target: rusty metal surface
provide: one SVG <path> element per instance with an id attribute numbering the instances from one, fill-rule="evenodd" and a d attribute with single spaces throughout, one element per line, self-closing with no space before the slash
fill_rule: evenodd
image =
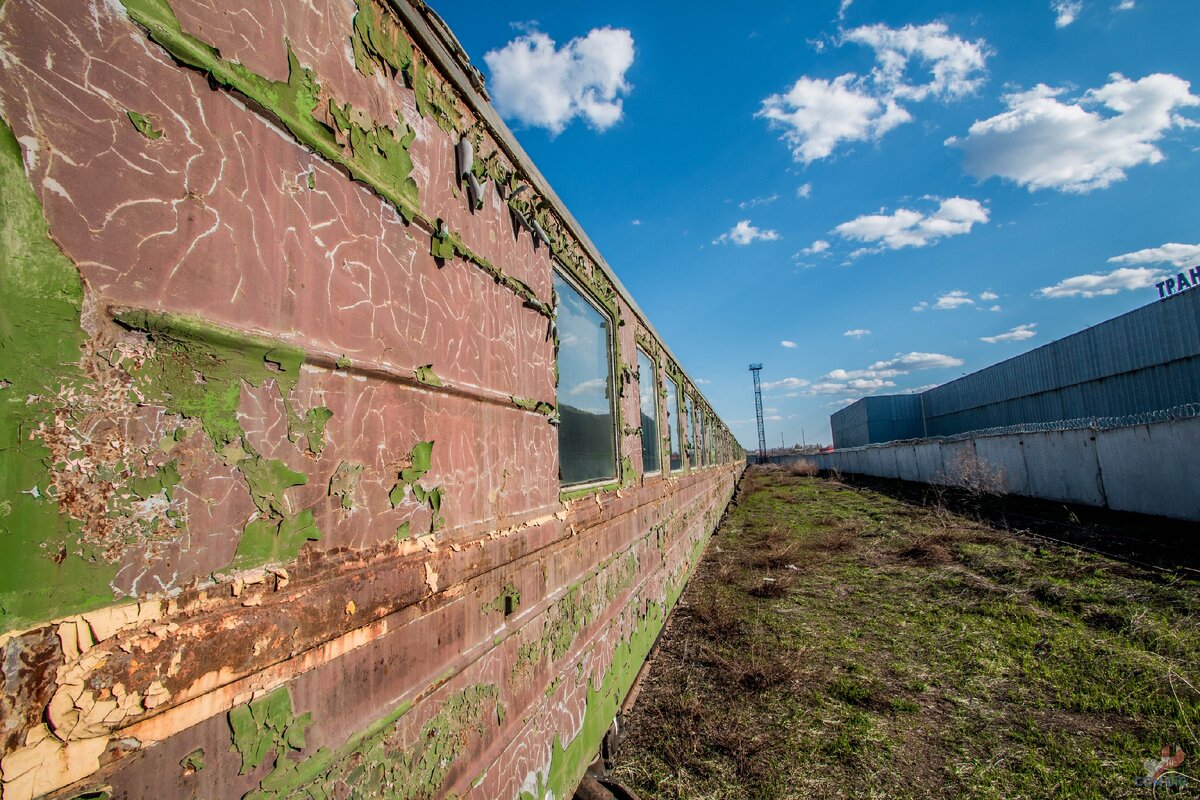
<path id="1" fill-rule="evenodd" d="M 74 313 L 54 318 L 79 349 L 22 370 L 0 360 L 0 386 L 30 399 L 7 407 L 0 457 L 12 456 L 33 484 L 1 483 L 0 522 L 17 543 L 4 553 L 0 750 L 3 800 L 105 791 L 112 797 L 562 797 L 586 764 L 729 499 L 743 462 L 723 428 L 719 463 L 667 476 L 641 477 L 641 429 L 619 429 L 620 480 L 577 496 L 558 489 L 551 281 L 554 268 L 570 270 L 616 319 L 620 417 L 639 420 L 635 355 L 640 345 L 699 402 L 704 401 L 636 310 L 550 202 L 535 208 L 550 244 L 515 222 L 512 189 L 523 167 L 462 85 L 417 47 L 409 72 L 366 71 L 360 43 L 416 39 L 377 1 L 292 3 L 284 0 L 7 0 L 0 8 L 0 116 L 14 143 L 19 175 L 0 184 L 5 206 L 29 212 L 4 229 L 9 252 L 32 252 L 70 288 L 29 287 L 38 274 L 10 258 L 0 277 L 38 302 L 79 292 Z M 457 172 L 455 146 L 464 135 L 511 181 L 489 176 L 476 209 Z M 418 210 L 396 204 L 374 174 L 411 182 Z M 295 121 L 297 74 L 314 75 L 311 115 Z M 4 318 L 3 353 L 25 343 Z M 399 156 L 387 125 L 413 132 Z M 367 12 L 383 22 L 364 35 L 354 20 Z"/>

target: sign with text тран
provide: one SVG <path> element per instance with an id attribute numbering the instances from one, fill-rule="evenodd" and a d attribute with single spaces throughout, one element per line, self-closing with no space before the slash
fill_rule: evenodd
<path id="1" fill-rule="evenodd" d="M 1187 273 L 1181 271 L 1174 277 L 1168 277 L 1156 284 L 1161 299 L 1182 291 L 1195 287 L 1200 283 L 1200 265 L 1191 268 Z"/>

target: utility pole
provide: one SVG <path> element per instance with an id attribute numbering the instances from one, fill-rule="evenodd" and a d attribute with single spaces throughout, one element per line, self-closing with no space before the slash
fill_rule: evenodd
<path id="1" fill-rule="evenodd" d="M 762 464 L 767 463 L 765 430 L 764 425 L 760 378 L 760 372 L 763 364 L 752 364 L 748 367 L 752 373 L 754 386 L 759 454 L 757 463 Z"/>

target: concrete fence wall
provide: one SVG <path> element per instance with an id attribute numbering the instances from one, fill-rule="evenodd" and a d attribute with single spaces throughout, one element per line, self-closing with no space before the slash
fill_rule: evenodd
<path id="1" fill-rule="evenodd" d="M 1083 429 L 985 436 L 954 441 L 905 442 L 839 450 L 789 459 L 790 463 L 806 461 L 821 469 L 944 485 L 978 485 L 997 492 L 1200 521 L 1200 417 L 1102 430 Z"/>

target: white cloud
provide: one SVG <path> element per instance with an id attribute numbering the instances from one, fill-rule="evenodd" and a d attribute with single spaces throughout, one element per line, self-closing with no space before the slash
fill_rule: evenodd
<path id="1" fill-rule="evenodd" d="M 847 388 L 858 391 L 873 391 L 880 388 L 891 387 L 895 387 L 896 383 L 892 380 L 877 379 L 852 379 L 847 384 Z"/>
<path id="2" fill-rule="evenodd" d="M 730 241 L 737 245 L 742 246 L 748 245 L 756 240 L 767 241 L 773 241 L 780 238 L 778 233 L 773 230 L 763 230 L 756 227 L 748 220 L 741 220 L 728 232 L 723 234 L 713 241 L 713 244 L 723 244 Z"/>
<path id="3" fill-rule="evenodd" d="M 931 353 L 912 352 L 898 355 L 893 359 L 876 362 L 867 368 L 851 370 L 835 369 L 822 376 L 820 380 L 809 387 L 805 394 L 811 396 L 845 394 L 855 396 L 868 395 L 881 389 L 895 387 L 896 383 L 890 379 L 918 370 L 959 366 L 963 364 L 962 360 L 946 355 Z"/>
<path id="4" fill-rule="evenodd" d="M 1136 6 L 1135 0 L 1121 0 L 1114 8 L 1114 10 L 1118 11 L 1133 10 Z"/>
<path id="5" fill-rule="evenodd" d="M 856 28 L 844 33 L 838 44 L 852 42 L 870 47 L 875 51 L 876 66 L 867 77 L 848 72 L 831 80 L 801 76 L 787 92 L 766 97 L 757 115 L 783 129 L 783 139 L 791 146 L 794 159 L 806 164 L 832 155 L 840 143 L 876 140 L 897 126 L 912 120 L 912 115 L 900 102 L 933 98 L 956 99 L 975 90 L 982 84 L 989 50 L 983 39 L 971 42 L 950 34 L 944 22 L 916 26 L 910 25 L 895 29 L 879 24 Z M 909 68 L 918 63 L 925 71 L 914 81 Z"/>
<path id="6" fill-rule="evenodd" d="M 840 21 L 844 19 L 846 13 L 854 0 L 841 0 L 838 8 L 837 19 Z"/>
<path id="7" fill-rule="evenodd" d="M 796 342 L 788 340 L 783 340 L 779 343 L 785 348 L 793 349 L 799 346 Z"/>
<path id="8" fill-rule="evenodd" d="M 905 370 L 891 369 L 865 369 L 855 370 L 835 369 L 822 376 L 823 379 L 844 381 L 849 380 L 865 378 L 886 378 L 895 377 L 900 375 L 907 374 Z"/>
<path id="9" fill-rule="evenodd" d="M 1181 267 L 1193 262 L 1200 261 L 1200 244 L 1165 243 L 1159 247 L 1144 249 L 1108 258 L 1109 263 L 1128 264 L 1170 264 L 1176 267 Z"/>
<path id="10" fill-rule="evenodd" d="M 964 363 L 961 359 L 943 354 L 919 352 L 911 352 L 906 354 L 902 354 L 892 359 L 873 363 L 869 368 L 873 370 L 899 369 L 914 370 L 955 367 L 960 366 Z"/>
<path id="11" fill-rule="evenodd" d="M 1007 332 L 998 335 L 981 337 L 981 341 L 992 344 L 1025 340 L 1036 336 L 1035 329 L 1038 323 L 1030 323 L 1016 326 Z"/>
<path id="12" fill-rule="evenodd" d="M 635 226 L 640 226 L 643 222 L 639 219 L 633 219 L 630 223 Z"/>
<path id="13" fill-rule="evenodd" d="M 842 336 L 860 338 L 871 333 L 869 329 L 860 329 L 851 329 L 844 332 Z"/>
<path id="14" fill-rule="evenodd" d="M 606 382 L 605 378 L 597 378 L 578 383 L 568 390 L 568 394 L 572 396 L 578 396 L 578 395 L 598 392 L 605 388 Z"/>
<path id="15" fill-rule="evenodd" d="M 846 239 L 870 243 L 880 243 L 879 248 L 864 248 L 854 252 L 860 254 L 876 251 L 880 248 L 897 249 L 910 246 L 923 247 L 941 238 L 969 233 L 975 223 L 985 224 L 989 218 L 989 211 L 976 200 L 954 197 L 940 201 L 939 209 L 928 215 L 909 209 L 898 209 L 891 214 L 864 215 L 835 227 L 833 232 Z"/>
<path id="16" fill-rule="evenodd" d="M 628 30 L 605 27 L 593 29 L 559 48 L 549 36 L 539 31 L 531 31 L 511 41 L 502 48 L 486 53 L 484 59 L 491 74 L 491 96 L 500 113 L 531 127 L 543 127 L 556 136 L 576 117 L 582 117 L 595 129 L 602 131 L 614 125 L 623 116 L 622 97 L 630 91 L 624 75 L 633 62 L 635 53 L 633 37 Z"/>
<path id="17" fill-rule="evenodd" d="M 972 299 L 969 293 L 961 290 L 953 290 L 938 296 L 933 303 L 922 301 L 911 310 L 921 312 L 931 309 L 940 310 L 952 310 L 973 305 L 978 310 L 986 310 L 983 306 L 976 305 L 976 301 Z M 980 301 L 990 301 L 998 298 L 997 294 L 989 290 L 978 295 Z M 1000 306 L 992 306 L 989 310 L 998 311 Z"/>
<path id="18" fill-rule="evenodd" d="M 765 382 L 761 385 L 763 390 L 771 390 L 779 388 L 793 389 L 806 387 L 810 385 L 810 381 L 800 378 L 792 377 L 788 377 L 777 381 L 769 382 Z"/>
<path id="19" fill-rule="evenodd" d="M 700 378 L 696 378 L 695 381 L 697 384 L 704 385 L 708 385 L 712 383 L 712 381 L 707 379 Z"/>
<path id="20" fill-rule="evenodd" d="M 963 306 L 974 305 L 974 301 L 964 291 L 954 290 L 942 295 L 938 297 L 932 308 L 939 310 L 953 310 Z"/>
<path id="21" fill-rule="evenodd" d="M 1050 7 L 1056 16 L 1055 21 L 1055 26 L 1059 28 L 1063 28 L 1073 23 L 1077 17 L 1082 8 L 1082 4 L 1081 0 L 1051 0 Z"/>
<path id="22" fill-rule="evenodd" d="M 883 388 L 896 387 L 895 382 L 889 380 L 866 378 L 858 378 L 845 381 L 825 381 L 813 384 L 808 394 L 814 396 L 843 394 L 858 395 L 866 395 Z"/>
<path id="23" fill-rule="evenodd" d="M 822 253 L 826 251 L 830 248 L 829 242 L 825 240 L 819 239 L 813 242 L 810 246 L 802 249 L 801 253 L 808 255 L 813 255 Z"/>
<path id="24" fill-rule="evenodd" d="M 1107 273 L 1091 273 L 1067 278 L 1054 285 L 1039 290 L 1040 296 L 1050 298 L 1081 296 L 1085 298 L 1115 294 L 1121 291 L 1148 288 L 1153 286 L 1163 277 L 1158 271 L 1147 268 L 1120 268 Z"/>
<path id="25" fill-rule="evenodd" d="M 779 199 L 778 193 L 765 196 L 752 198 L 751 200 L 739 202 L 738 207 L 743 210 L 769 204 L 774 202 Z"/>
<path id="26" fill-rule="evenodd" d="M 875 83 L 885 88 L 891 98 L 921 101 L 930 97 L 955 99 L 971 93 L 982 85 L 989 50 L 984 40 L 970 41 L 949 34 L 946 24 L 936 22 L 918 26 L 908 25 L 896 30 L 881 24 L 860 27 L 844 33 L 844 39 L 874 48 L 878 65 L 872 74 Z M 927 81 L 910 83 L 907 74 L 910 63 L 915 60 L 926 67 L 928 72 Z"/>
<path id="27" fill-rule="evenodd" d="M 791 147 L 794 158 L 806 164 L 831 155 L 839 142 L 877 139 L 893 128 L 911 119 L 911 115 L 892 100 L 876 98 L 860 77 L 845 73 L 831 81 L 806 76 L 799 78 L 787 93 L 768 96 L 756 116 L 763 117 L 785 129 L 783 137 Z"/>
<path id="28" fill-rule="evenodd" d="M 812 186 L 811 182 L 806 182 L 797 188 L 796 195 L 800 198 L 810 198 L 812 191 Z"/>
<path id="29" fill-rule="evenodd" d="M 950 137 L 945 144 L 963 149 L 965 170 L 981 179 L 998 176 L 1033 190 L 1050 188 L 1068 192 L 1086 193 L 1124 179 L 1127 169 L 1144 163 L 1155 164 L 1166 158 L 1155 144 L 1170 129 L 1196 126 L 1176 110 L 1200 104 L 1200 98 L 1190 93 L 1190 83 L 1171 74 L 1152 74 L 1135 82 L 1115 73 L 1105 86 L 1085 92 L 1077 102 L 1059 100 L 1066 90 L 1040 84 L 1031 90 L 1004 95 L 1008 110 L 989 119 L 973 122 L 965 138 Z"/>

